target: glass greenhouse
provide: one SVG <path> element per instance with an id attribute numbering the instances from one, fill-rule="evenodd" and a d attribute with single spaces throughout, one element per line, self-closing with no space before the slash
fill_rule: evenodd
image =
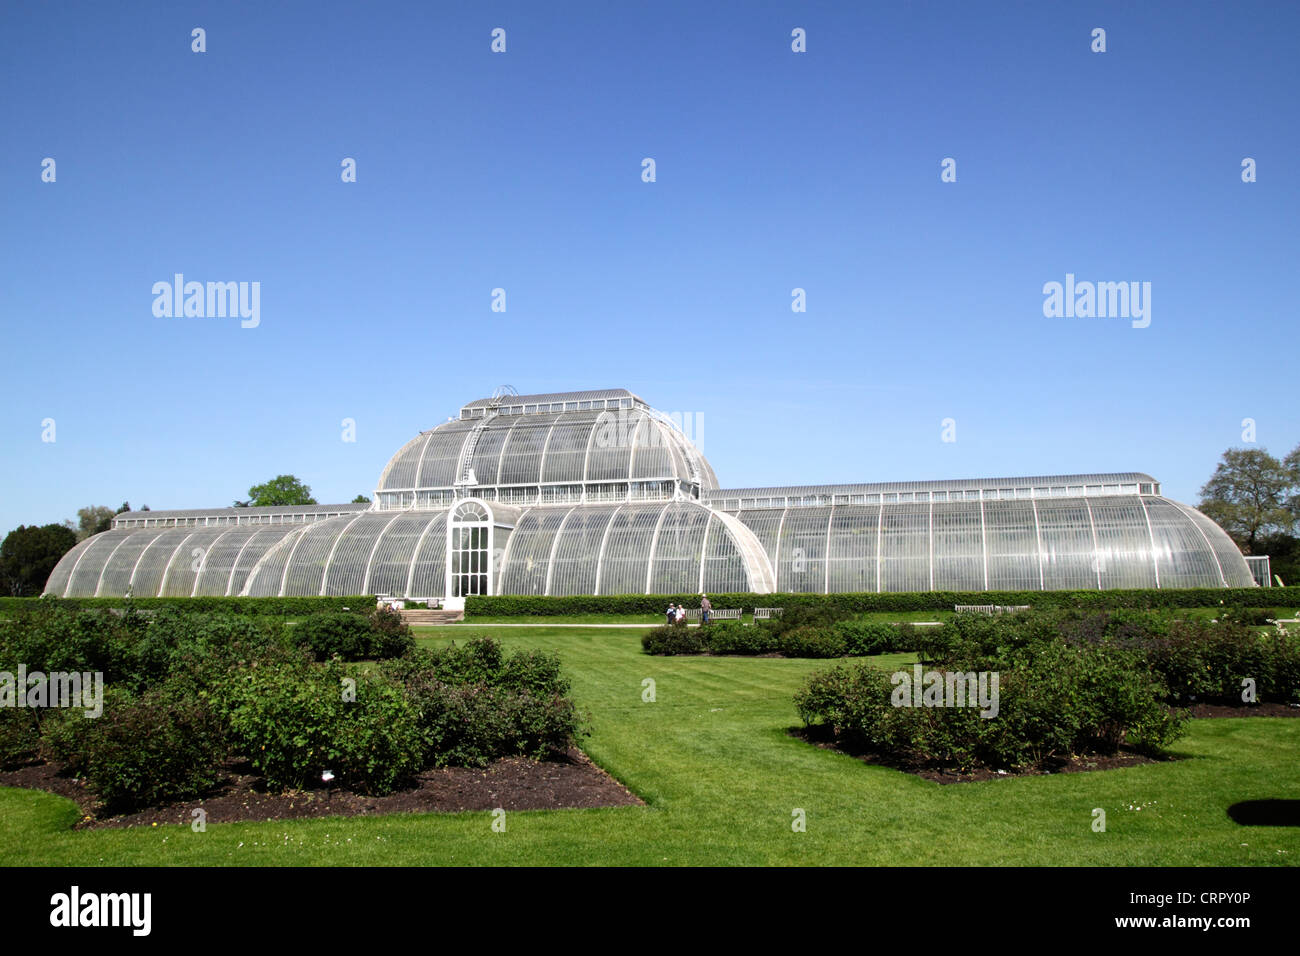
<path id="1" fill-rule="evenodd" d="M 1161 496 L 1157 480 L 1135 473 L 896 483 L 720 489 L 711 466 L 674 422 L 629 391 L 617 389 L 520 396 L 502 393 L 464 405 L 458 417 L 416 436 L 396 453 L 381 473 L 372 504 L 139 512 L 117 515 L 111 529 L 77 544 L 52 572 L 45 592 L 63 596 L 334 595 L 375 594 L 418 599 L 490 594 L 551 595 L 711 592 L 802 592 L 1242 587 L 1256 584 L 1246 561 L 1222 529 L 1195 509 Z"/>

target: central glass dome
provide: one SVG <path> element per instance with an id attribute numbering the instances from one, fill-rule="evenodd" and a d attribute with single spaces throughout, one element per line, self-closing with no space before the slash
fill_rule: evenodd
<path id="1" fill-rule="evenodd" d="M 717 488 L 717 479 L 709 463 L 671 417 L 659 412 L 628 390 L 616 390 L 500 396 L 474 401 L 461 408 L 461 416 L 414 437 L 401 448 L 382 471 L 374 501 L 381 510 L 439 507 L 468 492 L 507 502 L 546 502 L 618 500 L 666 500 L 680 495 L 694 500 Z"/>

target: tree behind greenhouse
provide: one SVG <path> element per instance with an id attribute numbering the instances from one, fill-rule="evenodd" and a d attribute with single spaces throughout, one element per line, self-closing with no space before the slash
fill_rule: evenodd
<path id="1" fill-rule="evenodd" d="M 1227 449 L 1209 481 L 1201 488 L 1199 510 L 1222 527 L 1246 554 L 1263 554 L 1261 547 L 1265 539 L 1276 542 L 1279 536 L 1294 536 L 1300 512 L 1300 447 L 1281 461 L 1262 448 Z"/>
<path id="2" fill-rule="evenodd" d="M 20 526 L 8 534 L 0 545 L 0 585 L 6 593 L 12 596 L 40 596 L 56 564 L 78 542 L 77 534 L 70 528 L 56 523 L 42 526 Z"/>
<path id="3" fill-rule="evenodd" d="M 251 487 L 248 493 L 250 498 L 245 502 L 235 502 L 236 507 L 257 507 L 311 505 L 318 503 L 312 496 L 310 487 L 291 475 L 280 475 L 265 483 Z"/>

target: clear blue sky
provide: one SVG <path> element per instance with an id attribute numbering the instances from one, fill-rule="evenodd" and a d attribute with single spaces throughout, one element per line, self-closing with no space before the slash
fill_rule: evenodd
<path id="1" fill-rule="evenodd" d="M 241 4 L 10 2 L 0 7 L 0 305 L 4 350 L 0 529 L 71 518 L 83 504 L 220 507 L 279 472 L 299 475 L 324 503 L 371 492 L 386 461 L 404 441 L 504 382 L 523 392 L 627 386 L 663 410 L 703 414 L 702 447 L 725 486 L 1136 470 L 1161 478 L 1166 494 L 1189 502 L 1251 416 L 1262 444 L 1281 454 L 1300 442 L 1296 352 L 1300 7 L 1291 3 L 708 3 Z M 193 280 L 261 282 L 261 326 L 243 330 L 236 319 L 155 318 L 151 287 L 178 272 Z M 1152 321 L 1044 318 L 1042 285 L 1070 273 L 1087 280 L 1152 282 Z M 1242 157 L 1258 160 L 1258 183 L 1241 183 Z M 939 182 L 942 158 L 957 159 L 957 183 Z M 489 51 L 492 28 L 507 29 L 507 53 Z M 340 182 L 342 158 L 357 159 L 358 182 Z M 807 289 L 807 314 L 791 313 L 792 288 Z M 808 53 L 791 53 L 792 28 L 806 28 Z M 1090 52 L 1092 28 L 1107 29 L 1107 53 Z M 207 53 L 191 53 L 191 28 L 207 30 Z M 57 160 L 57 183 L 40 182 L 42 158 Z M 641 182 L 642 158 L 657 160 L 657 183 Z M 507 289 L 507 312 L 489 310 L 494 287 Z M 341 441 L 341 419 L 356 419 L 357 442 Z M 939 440 L 945 417 L 957 420 L 957 442 Z M 41 442 L 44 418 L 56 420 L 56 442 Z"/>

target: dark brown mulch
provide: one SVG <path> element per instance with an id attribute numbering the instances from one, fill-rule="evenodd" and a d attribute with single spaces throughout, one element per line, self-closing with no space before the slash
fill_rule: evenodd
<path id="1" fill-rule="evenodd" d="M 588 759 L 580 750 L 572 749 L 565 755 L 541 761 L 520 757 L 502 758 L 483 768 L 447 768 L 421 772 L 412 788 L 379 797 L 324 786 L 290 793 L 272 793 L 259 788 L 260 778 L 246 772 L 246 765 L 231 765 L 229 780 L 204 797 L 123 815 L 100 817 L 98 803 L 83 781 L 60 775 L 60 766 L 49 762 L 0 772 L 0 785 L 45 790 L 75 800 L 84 815 L 77 829 L 145 826 L 193 822 L 192 809 L 204 808 L 209 823 L 420 812 L 561 809 L 643 805 L 642 801 Z"/>
<path id="2" fill-rule="evenodd" d="M 1250 704 L 1232 704 L 1198 703 L 1183 705 L 1193 718 L 1252 717 L 1300 717 L 1300 708 L 1285 703 L 1269 702 Z"/>
<path id="3" fill-rule="evenodd" d="M 941 784 L 950 784 L 1062 773 L 1075 773 L 1114 769 L 1173 760 L 1178 758 L 1154 758 L 1123 747 L 1115 755 L 1082 755 L 1069 758 L 1053 757 L 1047 758 L 1040 767 L 1015 770 L 1000 770 L 980 767 L 969 770 L 960 770 L 883 754 L 856 752 L 842 746 L 830 738 L 823 727 L 811 728 L 790 728 L 790 735 L 825 749 L 838 751 L 868 764 L 899 770 Z"/>

